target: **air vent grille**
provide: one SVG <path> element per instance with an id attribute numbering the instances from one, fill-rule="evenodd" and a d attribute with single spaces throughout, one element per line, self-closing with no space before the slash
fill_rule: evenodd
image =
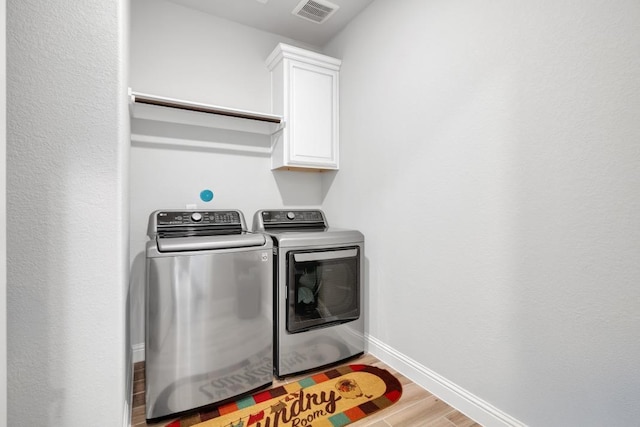
<path id="1" fill-rule="evenodd" d="M 292 13 L 293 14 L 304 19 L 317 23 L 322 23 L 326 21 L 340 7 L 327 1 L 315 0 L 304 0 L 296 6 Z"/>

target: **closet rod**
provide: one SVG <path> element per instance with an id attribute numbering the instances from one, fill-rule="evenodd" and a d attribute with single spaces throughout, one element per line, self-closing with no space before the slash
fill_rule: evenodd
<path id="1" fill-rule="evenodd" d="M 245 119 L 274 123 L 278 124 L 282 123 L 282 118 L 278 116 L 235 109 L 191 102 L 133 92 L 131 92 L 132 101 L 136 103 L 154 105 L 191 111 L 221 115 Z"/>

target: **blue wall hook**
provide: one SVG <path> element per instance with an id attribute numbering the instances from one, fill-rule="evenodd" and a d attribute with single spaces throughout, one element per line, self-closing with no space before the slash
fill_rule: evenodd
<path id="1" fill-rule="evenodd" d="M 214 194 L 211 190 L 207 189 L 204 190 L 200 192 L 200 196 L 201 200 L 205 202 L 209 202 L 214 198 Z"/>

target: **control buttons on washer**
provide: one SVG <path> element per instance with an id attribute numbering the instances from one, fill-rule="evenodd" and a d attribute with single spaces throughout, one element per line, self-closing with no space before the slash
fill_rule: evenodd
<path id="1" fill-rule="evenodd" d="M 202 219 L 202 215 L 198 212 L 194 212 L 191 216 L 192 221 L 197 222 L 201 221 Z"/>
<path id="2" fill-rule="evenodd" d="M 288 212 L 286 215 L 289 220 L 294 220 L 295 218 L 295 213 L 293 212 Z"/>

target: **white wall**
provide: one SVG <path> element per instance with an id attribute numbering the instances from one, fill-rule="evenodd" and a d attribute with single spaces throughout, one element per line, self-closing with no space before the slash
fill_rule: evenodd
<path id="1" fill-rule="evenodd" d="M 319 206 L 323 198 L 320 174 L 288 171 L 274 173 L 270 169 L 270 156 L 263 151 L 269 147 L 269 138 L 257 140 L 250 135 L 221 132 L 211 129 L 179 126 L 145 120 L 134 120 L 131 131 L 136 135 L 142 135 L 146 138 L 144 143 L 133 137 L 131 150 L 130 209 L 131 239 L 131 276 L 129 302 L 131 311 L 132 343 L 137 349 L 144 341 L 144 250 L 149 214 L 156 209 L 181 209 L 192 203 L 203 209 L 241 209 L 249 225 L 257 209 L 287 206 Z M 280 41 L 308 48 L 313 47 L 221 19 L 165 1 L 133 0 L 131 13 L 130 82 L 133 91 L 267 113 L 271 111 L 270 75 L 264 61 Z M 202 202 L 198 196 L 203 189 L 211 189 L 215 196 L 211 203 Z M 176 142 L 168 145 L 155 142 L 158 138 Z"/>
<path id="2" fill-rule="evenodd" d="M 73 2 L 62 1 L 8 0 L 7 8 L 7 210 L 12 213 L 7 219 L 8 426 L 55 425 L 77 426 L 95 423 L 107 426 L 122 425 L 125 415 L 125 286 L 127 279 L 126 162 L 127 152 L 128 116 L 126 107 L 125 2 L 117 0 Z"/>
<path id="3" fill-rule="evenodd" d="M 7 376 L 6 365 L 7 348 L 6 325 L 6 173 L 0 174 L 0 415 L 0 427 L 6 426 L 7 419 L 6 415 L 7 411 Z M 2 0 L 0 3 L 0 165 L 4 166 L 6 172 L 6 1 Z"/>
<path id="4" fill-rule="evenodd" d="M 341 83 L 341 170 L 332 182 L 327 182 L 328 194 L 323 207 L 334 223 L 361 229 L 366 237 L 369 294 L 368 331 L 374 338 L 522 422 L 532 426 L 632 426 L 640 420 L 640 371 L 637 366 L 640 353 L 640 286 L 640 119 L 640 5 L 636 0 L 594 1 L 483 2 L 398 0 L 377 0 L 325 48 L 325 53 L 342 58 Z"/>

